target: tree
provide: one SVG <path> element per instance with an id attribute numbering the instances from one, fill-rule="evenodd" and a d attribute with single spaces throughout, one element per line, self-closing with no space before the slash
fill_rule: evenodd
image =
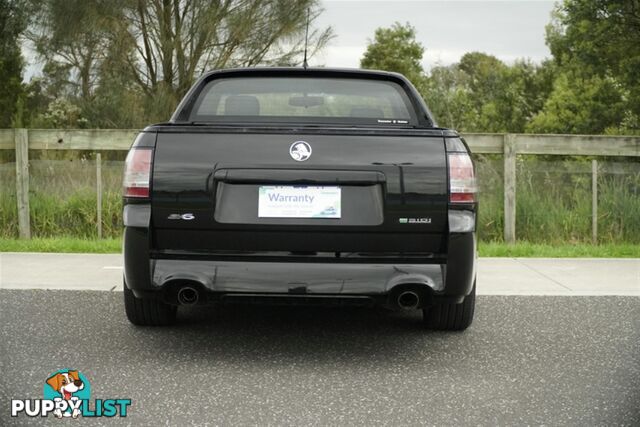
<path id="1" fill-rule="evenodd" d="M 67 85 L 73 94 L 85 100 L 90 100 L 98 81 L 97 69 L 103 60 L 111 42 L 111 34 L 115 29 L 115 22 L 122 17 L 120 11 L 124 1 L 114 0 L 107 1 L 93 0 L 46 0 L 33 20 L 28 36 L 35 46 L 37 52 L 50 70 L 54 70 L 57 78 L 54 84 L 58 86 Z"/>
<path id="2" fill-rule="evenodd" d="M 424 47 L 416 39 L 416 30 L 408 23 L 403 25 L 397 22 L 389 28 L 380 28 L 376 29 L 374 39 L 370 40 L 366 50 L 360 62 L 360 67 L 368 69 L 375 69 L 400 73 L 407 77 L 417 88 L 421 87 L 423 82 L 424 72 L 421 62 L 424 54 Z"/>
<path id="3" fill-rule="evenodd" d="M 440 66 L 432 69 L 427 78 L 424 96 L 441 125 L 465 131 L 486 132 L 524 132 L 526 124 L 542 107 L 552 87 L 553 72 L 549 63 L 538 65 L 527 61 L 521 60 L 510 66 L 493 56 L 478 52 L 464 54 L 459 62 L 446 67 Z"/>
<path id="4" fill-rule="evenodd" d="M 615 87 L 614 93 L 621 95 L 625 100 L 623 110 L 615 120 L 622 126 L 640 121 L 640 0 L 566 0 L 554 10 L 552 22 L 547 26 L 547 43 L 559 68 L 567 72 L 571 78 L 567 81 L 566 88 L 577 95 L 587 88 L 582 86 L 584 82 L 591 81 L 598 86 Z M 601 130 L 605 123 L 590 128 Z M 598 108 L 590 114 L 597 115 L 602 111 Z M 588 90 L 587 93 L 600 94 L 598 90 Z M 565 88 L 561 81 L 557 88 Z M 557 93 L 555 99 L 563 94 Z M 613 120 L 609 118 L 606 122 Z"/>
<path id="5" fill-rule="evenodd" d="M 22 79 L 23 63 L 19 42 L 19 38 L 25 27 L 24 17 L 21 12 L 22 8 L 20 2 L 15 0 L 0 0 L 0 83 L 0 124 L 0 128 L 11 127 L 13 120 L 20 99 L 23 93 Z"/>
<path id="6" fill-rule="evenodd" d="M 512 66 L 508 66 L 494 56 L 479 52 L 471 52 L 464 55 L 458 63 L 447 66 L 436 66 L 427 75 L 421 64 L 425 48 L 416 40 L 416 30 L 409 24 L 394 23 L 391 28 L 378 28 L 373 39 L 369 44 L 361 60 L 361 67 L 402 73 L 412 81 L 424 98 L 441 125 L 467 131 L 494 132 L 523 132 L 527 123 L 542 107 L 552 87 L 553 67 L 549 62 L 538 65 L 525 61 L 519 61 Z"/>
<path id="7" fill-rule="evenodd" d="M 453 64 L 448 66 L 437 66 L 432 69 L 426 79 L 424 89 L 421 94 L 437 120 L 439 125 L 455 129 L 468 129 L 467 122 L 467 113 L 474 111 L 471 102 L 468 89 L 465 82 L 468 77 L 459 69 L 458 64 Z M 478 121 L 473 118 L 473 122 Z"/>
<path id="8" fill-rule="evenodd" d="M 31 26 L 29 36 L 49 72 L 40 86 L 41 94 L 52 102 L 59 97 L 55 92 L 77 104 L 89 120 L 89 126 L 139 126 L 143 120 L 153 121 L 166 120 L 177 103 L 201 73 L 209 69 L 263 65 L 301 65 L 307 17 L 311 23 L 309 33 L 309 58 L 323 47 L 332 36 L 331 28 L 315 29 L 313 23 L 321 12 L 319 0 L 78 0 L 45 0 Z"/>
<path id="9" fill-rule="evenodd" d="M 539 133 L 599 134 L 619 125 L 624 115 L 625 105 L 620 88 L 612 78 L 604 78 L 597 76 L 586 77 L 565 71 L 556 78 L 553 91 L 545 103 L 543 110 L 533 118 L 527 126 L 527 131 Z"/>
<path id="10" fill-rule="evenodd" d="M 307 17 L 312 23 L 321 11 L 318 0 L 217 0 L 47 0 L 30 34 L 40 54 L 47 62 L 69 67 L 68 81 L 75 89 L 75 95 L 85 101 L 91 101 L 97 88 L 105 82 L 124 83 L 141 91 L 147 98 L 167 99 L 172 108 L 202 72 L 208 69 L 275 64 L 287 65 L 301 63 Z M 331 36 L 331 28 L 321 30 L 310 28 L 310 56 L 325 45 Z"/>
<path id="11" fill-rule="evenodd" d="M 168 88 L 181 97 L 193 83 L 196 76 L 208 68 L 249 67 L 261 64 L 270 65 L 286 65 L 301 64 L 301 54 L 303 49 L 307 15 L 312 22 L 320 13 L 317 0 L 299 0 L 294 2 L 279 0 L 226 0 L 220 1 L 200 0 L 139 0 L 136 5 L 127 9 L 125 13 L 127 27 L 121 30 L 127 31 L 130 44 L 136 48 L 130 51 L 126 60 L 134 77 L 141 88 L 147 92 L 152 92 L 160 86 Z M 311 54 L 325 45 L 331 35 L 331 29 L 312 30 L 310 36 Z"/>

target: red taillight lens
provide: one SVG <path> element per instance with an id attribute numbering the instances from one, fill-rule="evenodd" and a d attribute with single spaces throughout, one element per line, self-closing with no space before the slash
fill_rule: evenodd
<path id="1" fill-rule="evenodd" d="M 123 182 L 124 192 L 124 197 L 145 198 L 149 197 L 150 177 L 151 172 L 152 156 L 153 153 L 151 149 L 140 149 L 132 148 L 128 154 L 125 163 L 125 170 Z"/>
<path id="2" fill-rule="evenodd" d="M 470 157 L 467 153 L 451 153 L 448 155 L 449 163 L 450 193 L 450 203 L 474 203 L 476 200 L 477 186 L 475 174 L 472 161 Z"/>

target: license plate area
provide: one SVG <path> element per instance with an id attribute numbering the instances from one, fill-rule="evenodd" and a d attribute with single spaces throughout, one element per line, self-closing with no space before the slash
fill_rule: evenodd
<path id="1" fill-rule="evenodd" d="M 310 226 L 316 227 L 335 226 L 380 226 L 383 222 L 383 194 L 381 185 L 356 186 L 352 185 L 339 185 L 341 198 L 340 218 L 329 218 L 259 217 L 259 188 L 268 184 L 232 184 L 224 182 L 219 182 L 216 187 L 214 217 L 215 223 L 220 224 L 239 225 Z M 190 221 L 180 221 L 189 225 Z"/>
<path id="2" fill-rule="evenodd" d="M 329 219 L 340 219 L 342 215 L 342 189 L 338 186 L 295 186 L 261 185 L 258 188 L 258 218 L 306 218 Z"/>

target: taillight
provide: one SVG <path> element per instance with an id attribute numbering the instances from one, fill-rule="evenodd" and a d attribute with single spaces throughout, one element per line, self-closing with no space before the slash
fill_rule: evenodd
<path id="1" fill-rule="evenodd" d="M 125 197 L 141 198 L 145 198 L 149 197 L 150 180 L 153 150 L 145 148 L 132 148 L 128 154 L 125 163 L 125 169 L 123 183 Z"/>
<path id="2" fill-rule="evenodd" d="M 472 161 L 469 154 L 457 152 L 448 154 L 449 164 L 450 192 L 450 203 L 474 203 L 476 200 L 477 186 L 475 174 Z"/>

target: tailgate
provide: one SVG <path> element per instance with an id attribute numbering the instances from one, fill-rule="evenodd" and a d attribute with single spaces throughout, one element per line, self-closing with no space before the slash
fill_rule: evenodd
<path id="1" fill-rule="evenodd" d="M 393 135 L 361 134 L 234 133 L 190 133 L 160 132 L 157 139 L 152 184 L 152 223 L 155 248 L 161 250 L 220 252 L 229 251 L 258 252 L 335 252 L 337 257 L 340 253 L 442 253 L 447 227 L 447 176 L 444 138 L 437 132 Z M 307 161 L 295 161 L 295 142 L 306 141 L 310 150 Z"/>

